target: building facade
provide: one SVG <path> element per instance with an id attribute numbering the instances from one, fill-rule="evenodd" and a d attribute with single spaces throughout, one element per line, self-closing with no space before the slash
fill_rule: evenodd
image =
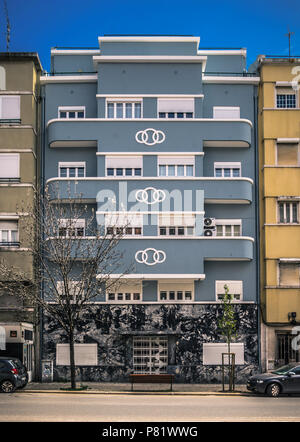
<path id="1" fill-rule="evenodd" d="M 287 58 L 275 58 L 259 56 L 254 66 L 261 79 L 259 90 L 259 162 L 260 184 L 260 221 L 261 243 L 261 268 L 262 344 L 262 367 L 267 370 L 286 363 L 300 360 L 300 354 L 297 344 L 297 337 L 299 333 L 300 301 L 299 297 L 300 277 L 300 226 L 299 222 L 300 212 L 300 165 L 299 142 L 300 138 L 299 79 L 299 59 Z"/>
<path id="2" fill-rule="evenodd" d="M 199 38 L 192 37 L 99 37 L 99 47 L 94 50 L 51 49 L 51 73 L 42 77 L 45 134 L 43 166 L 44 185 L 57 187 L 61 199 L 67 198 L 67 188 L 76 189 L 90 209 L 96 211 L 98 224 L 108 230 L 128 225 L 119 247 L 124 253 L 125 261 L 134 265 L 116 292 L 106 292 L 100 295 L 84 318 L 76 336 L 77 368 L 78 379 L 94 381 L 127 381 L 130 373 L 174 373 L 179 382 L 216 382 L 221 380 L 221 353 L 227 349 L 219 328 L 225 284 L 233 295 L 237 321 L 237 338 L 233 348 L 237 358 L 237 381 L 242 382 L 259 366 L 258 311 L 257 189 L 256 101 L 258 77 L 246 71 L 246 50 L 199 50 Z M 66 379 L 69 375 L 64 332 L 51 318 L 45 317 L 43 328 L 43 359 L 52 360 L 54 365 L 54 379 Z"/>
<path id="3" fill-rule="evenodd" d="M 39 152 L 39 105 L 38 101 L 39 93 L 39 79 L 42 68 L 37 54 L 33 53 L 0 53 L 0 259 L 7 264 L 19 270 L 24 276 L 25 281 L 19 281 L 20 284 L 31 282 L 34 276 L 33 258 L 25 231 L 25 225 L 29 220 L 24 210 L 25 204 L 33 204 L 34 198 L 34 192 L 37 182 L 37 160 Z M 4 336 L 0 351 L 0 355 L 7 355 L 19 357 L 27 366 L 30 379 L 34 374 L 34 367 L 35 357 L 39 358 L 38 351 L 38 337 L 36 340 L 33 309 L 17 298 L 7 294 L 4 290 L 0 297 L 0 326 Z"/>

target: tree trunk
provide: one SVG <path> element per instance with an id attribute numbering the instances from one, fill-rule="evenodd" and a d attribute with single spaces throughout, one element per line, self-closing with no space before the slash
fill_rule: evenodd
<path id="1" fill-rule="evenodd" d="M 70 364 L 71 382 L 71 387 L 72 389 L 76 389 L 75 368 L 75 363 L 74 344 L 74 332 L 72 329 L 69 334 L 69 338 L 70 354 Z"/>

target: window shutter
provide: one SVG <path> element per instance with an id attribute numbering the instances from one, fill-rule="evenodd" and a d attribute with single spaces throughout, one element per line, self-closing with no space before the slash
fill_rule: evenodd
<path id="1" fill-rule="evenodd" d="M 107 156 L 106 159 L 106 168 L 142 168 L 143 159 L 142 156 L 138 157 L 131 156 L 117 157 L 113 156 L 111 157 Z"/>
<path id="2" fill-rule="evenodd" d="M 0 221 L 0 230 L 18 230 L 18 221 L 8 220 L 4 220 L 6 221 Z"/>
<path id="3" fill-rule="evenodd" d="M 222 107 L 217 106 L 213 107 L 213 118 L 220 119 L 239 119 L 240 117 L 240 107 Z"/>
<path id="4" fill-rule="evenodd" d="M 288 143 L 286 144 L 280 143 L 278 144 L 277 145 L 277 164 L 280 165 L 297 165 L 298 163 L 298 143 Z"/>
<path id="5" fill-rule="evenodd" d="M 105 224 L 106 226 L 115 227 L 142 227 L 143 225 L 143 215 L 139 213 L 130 213 L 126 212 L 128 213 L 116 213 L 106 214 L 105 217 Z"/>
<path id="6" fill-rule="evenodd" d="M 194 112 L 194 99 L 158 99 L 158 112 Z"/>
<path id="7" fill-rule="evenodd" d="M 0 107 L 0 118 L 5 119 L 20 119 L 20 97 L 18 96 L 2 96 L 0 99 L 1 104 Z"/>
<path id="8" fill-rule="evenodd" d="M 287 286 L 299 286 L 300 284 L 300 267 L 299 263 L 295 264 L 285 263 L 280 263 L 280 285 Z"/>
<path id="9" fill-rule="evenodd" d="M 19 166 L 19 154 L 0 154 L 0 178 L 18 178 L 20 177 Z"/>
<path id="10" fill-rule="evenodd" d="M 174 157 L 164 156 L 160 156 L 162 157 L 158 157 L 158 164 L 161 165 L 194 165 L 194 156 L 189 156 L 185 157 L 183 156 Z"/>

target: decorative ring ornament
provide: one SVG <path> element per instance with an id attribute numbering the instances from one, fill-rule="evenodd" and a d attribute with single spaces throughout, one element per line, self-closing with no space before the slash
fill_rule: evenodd
<path id="1" fill-rule="evenodd" d="M 135 138 L 138 143 L 145 144 L 149 146 L 150 146 L 163 143 L 165 140 L 165 134 L 163 131 L 154 129 L 155 128 L 147 128 L 147 129 L 139 131 L 136 133 Z"/>
<path id="2" fill-rule="evenodd" d="M 166 254 L 165 252 L 161 250 L 157 250 L 154 248 L 146 248 L 145 250 L 141 250 L 137 251 L 135 255 L 135 259 L 138 263 L 145 264 L 150 266 L 163 263 L 166 259 Z M 149 254 L 151 258 L 151 253 L 152 255 L 152 261 L 149 261 Z"/>
<path id="3" fill-rule="evenodd" d="M 153 187 L 148 187 L 146 188 L 137 190 L 135 196 L 137 201 L 143 203 L 150 204 L 150 205 L 164 201 L 166 197 L 166 195 L 164 191 L 160 189 L 156 189 Z M 154 192 L 152 194 L 153 201 L 149 201 L 149 196 L 148 191 Z"/>

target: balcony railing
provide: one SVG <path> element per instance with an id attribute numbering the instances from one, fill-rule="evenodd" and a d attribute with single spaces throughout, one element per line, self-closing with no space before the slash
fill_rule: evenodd
<path id="1" fill-rule="evenodd" d="M 9 242 L 5 242 L 1 241 L 0 243 L 0 247 L 20 247 L 20 242 L 15 242 L 11 241 Z"/>

